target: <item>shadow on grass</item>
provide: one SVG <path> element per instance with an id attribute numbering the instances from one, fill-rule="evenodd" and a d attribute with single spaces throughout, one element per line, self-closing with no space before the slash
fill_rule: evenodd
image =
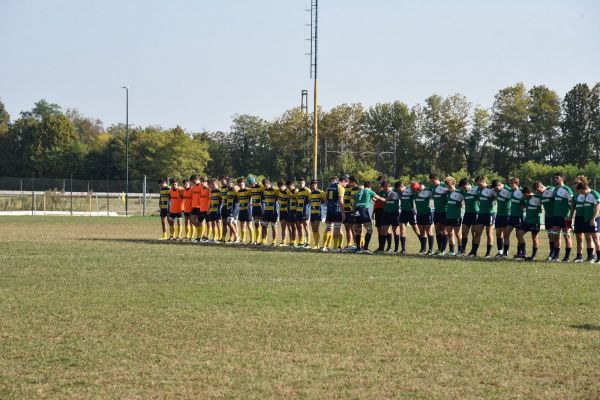
<path id="1" fill-rule="evenodd" d="M 200 243 L 192 241 L 179 241 L 133 238 L 82 238 L 78 240 L 86 241 L 124 243 L 144 244 L 153 245 L 188 246 L 196 246 L 200 248 L 204 247 L 238 249 L 260 252 L 279 252 L 308 253 L 310 254 L 321 253 L 320 250 L 309 249 L 297 247 L 289 246 L 255 245 L 244 244 L 210 243 Z M 493 258 L 487 258 L 479 257 L 475 258 L 461 257 L 451 257 L 425 256 L 414 254 L 401 255 L 390 253 L 373 253 L 369 254 L 364 253 L 356 255 L 369 255 L 379 257 L 391 257 L 428 260 L 433 261 L 448 261 L 483 262 L 490 263 L 505 262 L 505 260 L 500 260 Z M 333 254 L 352 255 L 357 254 L 353 251 L 332 252 L 330 251 L 324 254 Z"/>
<path id="2" fill-rule="evenodd" d="M 588 324 L 590 323 L 586 324 L 577 324 L 569 325 L 569 327 L 577 329 L 585 330 L 590 331 L 600 331 L 600 325 Z"/>

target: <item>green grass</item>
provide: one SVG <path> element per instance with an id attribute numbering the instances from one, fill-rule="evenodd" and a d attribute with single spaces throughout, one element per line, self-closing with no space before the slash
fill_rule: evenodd
<path id="1" fill-rule="evenodd" d="M 600 265 L 590 265 L 481 261 L 258 250 L 154 241 L 160 225 L 157 218 L 2 217 L 0 249 L 0 398 L 284 398 L 600 398 Z"/>

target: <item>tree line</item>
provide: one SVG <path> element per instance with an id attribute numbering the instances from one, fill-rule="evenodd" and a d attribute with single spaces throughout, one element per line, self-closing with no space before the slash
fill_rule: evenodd
<path id="1" fill-rule="evenodd" d="M 367 108 L 360 104 L 341 104 L 319 114 L 319 170 L 321 177 L 343 172 L 356 174 L 371 180 L 380 174 L 392 177 L 413 177 L 432 172 L 470 176 L 481 173 L 503 177 L 523 171 L 539 175 L 559 166 L 575 173 L 586 170 L 595 173 L 600 162 L 600 82 L 590 88 L 586 83 L 577 84 L 561 99 L 557 93 L 543 85 L 527 88 L 521 82 L 497 91 L 491 109 L 474 106 L 464 95 L 456 94 L 445 97 L 434 95 L 411 107 L 400 101 L 376 104 Z M 155 126 L 129 128 L 129 179 L 138 179 L 145 175 L 152 179 L 164 176 L 185 176 L 191 173 L 237 176 L 252 174 L 274 178 L 311 176 L 313 115 L 294 107 L 271 121 L 256 116 L 243 114 L 234 115 L 229 131 L 189 132 L 178 126 L 170 130 Z M 63 110 L 57 105 L 40 99 L 30 111 L 23 111 L 13 122 L 0 101 L 0 176 L 28 177 L 33 176 L 123 180 L 125 176 L 125 125 L 119 124 L 104 128 L 102 121 L 83 116 L 75 109 Z"/>

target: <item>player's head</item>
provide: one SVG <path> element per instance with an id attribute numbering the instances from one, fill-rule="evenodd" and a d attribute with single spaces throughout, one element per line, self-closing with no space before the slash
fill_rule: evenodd
<path id="1" fill-rule="evenodd" d="M 198 184 L 199 182 L 199 176 L 196 174 L 194 174 L 190 176 L 190 181 L 194 183 L 194 184 Z"/>
<path id="2" fill-rule="evenodd" d="M 459 181 L 458 186 L 464 190 L 469 190 L 471 187 L 469 180 L 467 178 L 463 178 Z"/>
<path id="3" fill-rule="evenodd" d="M 511 177 L 509 180 L 509 184 L 511 189 L 514 190 L 518 189 L 520 181 L 518 177 Z"/>
<path id="4" fill-rule="evenodd" d="M 421 186 L 418 182 L 414 181 L 413 180 L 410 184 L 410 186 L 411 190 L 415 192 L 419 191 Z"/>
<path id="5" fill-rule="evenodd" d="M 162 178 L 158 180 L 159 185 L 162 187 L 167 187 L 168 185 L 167 180 L 163 178 Z"/>
<path id="6" fill-rule="evenodd" d="M 487 181 L 485 177 L 486 176 L 480 175 L 476 177 L 475 182 L 480 188 L 486 187 Z"/>
<path id="7" fill-rule="evenodd" d="M 440 184 L 440 180 L 439 175 L 435 173 L 431 173 L 429 176 L 429 180 L 432 184 L 436 185 Z"/>
<path id="8" fill-rule="evenodd" d="M 331 175 L 330 182 L 333 183 L 338 183 L 339 181 L 339 180 L 338 176 L 334 176 L 336 175 L 332 176 Z"/>
<path id="9" fill-rule="evenodd" d="M 209 181 L 208 177 L 204 176 L 200 178 L 200 180 L 201 184 L 205 186 L 206 187 L 208 187 L 208 179 Z"/>
<path id="10" fill-rule="evenodd" d="M 546 188 L 545 187 L 542 183 L 541 181 L 535 181 L 533 184 L 533 190 L 539 193 L 543 193 L 544 192 Z"/>
<path id="11" fill-rule="evenodd" d="M 348 178 L 348 182 L 349 186 L 353 187 L 357 185 L 358 184 L 358 180 L 356 176 L 353 175 Z"/>
<path id="12" fill-rule="evenodd" d="M 189 189 L 191 185 L 189 180 L 185 179 L 184 179 L 182 183 L 183 183 L 183 186 L 187 189 L 188 187 Z"/>
<path id="13" fill-rule="evenodd" d="M 228 186 L 228 182 L 230 179 L 226 176 L 222 176 L 218 179 L 221 181 L 221 185 L 224 186 Z"/>
<path id="14" fill-rule="evenodd" d="M 495 179 L 496 180 L 492 180 L 491 184 L 491 188 L 498 192 L 502 190 L 504 188 L 504 184 L 499 180 Z"/>
<path id="15" fill-rule="evenodd" d="M 391 189 L 391 183 L 387 181 L 385 181 L 385 180 L 381 182 L 382 188 L 388 191 L 392 190 Z"/>
<path id="16" fill-rule="evenodd" d="M 248 175 L 246 182 L 247 186 L 251 187 L 257 184 L 257 181 L 255 177 L 251 175 L 249 177 Z"/>
<path id="17" fill-rule="evenodd" d="M 348 185 L 349 179 L 348 175 L 343 175 L 340 181 L 340 184 L 344 187 L 346 187 Z"/>
<path id="18" fill-rule="evenodd" d="M 587 177 L 583 175 L 580 175 L 575 178 L 574 183 L 575 187 L 578 183 L 584 183 L 589 184 L 589 182 Z"/>
<path id="19" fill-rule="evenodd" d="M 532 197 L 533 195 L 533 193 L 531 189 L 527 186 L 526 186 L 522 188 L 522 194 L 528 199 Z"/>
<path id="20" fill-rule="evenodd" d="M 404 187 L 403 182 L 400 180 L 399 180 L 395 182 L 394 187 L 395 189 L 402 190 Z"/>
<path id="21" fill-rule="evenodd" d="M 561 172 L 556 172 L 553 176 L 552 181 L 554 185 L 562 185 L 564 181 L 564 174 Z"/>
<path id="22" fill-rule="evenodd" d="M 242 189 L 246 188 L 245 187 L 245 182 L 244 178 L 238 178 L 236 182 L 238 186 Z"/>
<path id="23" fill-rule="evenodd" d="M 208 182 L 208 184 L 209 188 L 213 189 L 213 190 L 218 188 L 218 184 L 217 180 L 213 179 L 209 179 Z"/>
<path id="24" fill-rule="evenodd" d="M 454 177 L 450 176 L 449 176 L 445 178 L 445 183 L 448 187 L 453 188 L 455 188 L 456 183 L 456 179 Z"/>
<path id="25" fill-rule="evenodd" d="M 586 182 L 579 182 L 576 186 L 576 190 L 580 193 L 585 194 L 583 193 L 587 193 L 590 191 L 589 184 Z"/>
<path id="26" fill-rule="evenodd" d="M 365 181 L 363 184 L 364 188 L 369 189 L 373 188 L 372 187 L 372 183 L 369 181 Z"/>
<path id="27" fill-rule="evenodd" d="M 314 179 L 310 181 L 312 182 L 310 183 L 311 187 L 312 190 L 316 190 L 318 187 L 318 181 Z"/>
<path id="28" fill-rule="evenodd" d="M 179 184 L 178 180 L 176 178 L 172 178 L 171 180 L 171 184 L 174 189 L 178 188 Z"/>
<path id="29" fill-rule="evenodd" d="M 263 179 L 262 182 L 263 186 L 268 189 L 270 189 L 272 186 L 271 181 L 268 179 Z"/>
<path id="30" fill-rule="evenodd" d="M 298 179 L 298 181 L 300 188 L 305 188 L 306 186 L 306 182 L 305 178 L 302 177 Z"/>

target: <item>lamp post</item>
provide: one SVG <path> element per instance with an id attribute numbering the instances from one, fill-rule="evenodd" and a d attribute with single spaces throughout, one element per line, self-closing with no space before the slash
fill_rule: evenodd
<path id="1" fill-rule="evenodd" d="M 128 133 L 129 129 L 128 118 L 128 86 L 121 86 L 126 92 L 126 136 L 125 140 L 126 148 L 126 182 L 125 205 L 125 214 L 128 215 L 128 202 L 129 180 L 129 137 Z"/>

